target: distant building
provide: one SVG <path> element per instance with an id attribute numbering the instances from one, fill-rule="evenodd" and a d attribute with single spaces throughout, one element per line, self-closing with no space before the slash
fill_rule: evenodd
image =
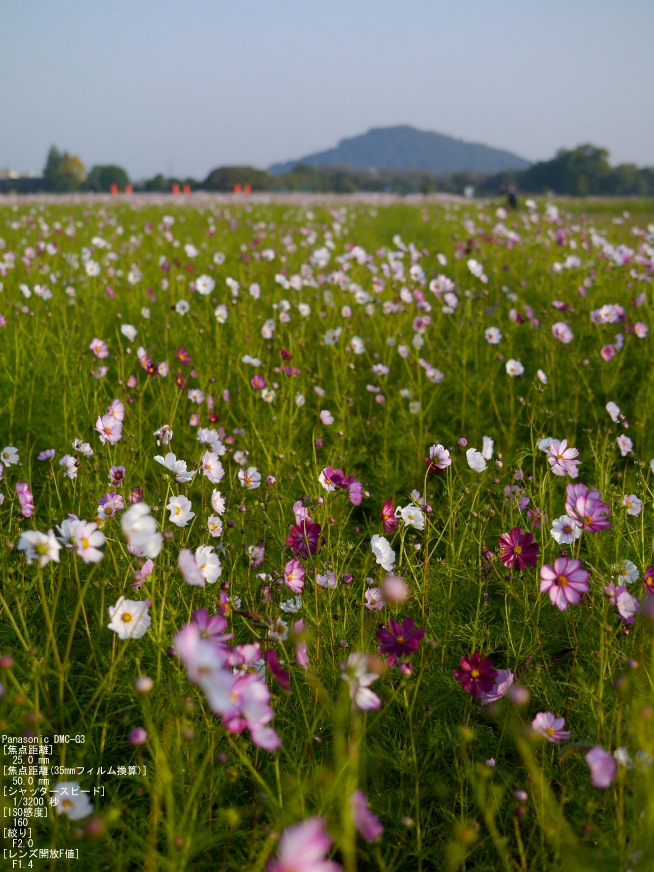
<path id="1" fill-rule="evenodd" d="M 44 189 L 43 178 L 37 178 L 35 172 L 24 173 L 11 169 L 0 169 L 0 194 L 20 193 L 21 194 L 42 192 Z"/>

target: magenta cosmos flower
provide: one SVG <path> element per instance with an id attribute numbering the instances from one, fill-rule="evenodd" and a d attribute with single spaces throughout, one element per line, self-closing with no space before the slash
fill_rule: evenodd
<path id="1" fill-rule="evenodd" d="M 392 533 L 398 526 L 398 522 L 395 516 L 395 511 L 392 500 L 387 500 L 382 507 L 381 519 L 383 523 L 384 532 L 388 534 Z"/>
<path id="2" fill-rule="evenodd" d="M 303 521 L 301 524 L 297 524 L 291 527 L 289 534 L 286 540 L 286 544 L 292 551 L 295 557 L 306 557 L 315 555 L 318 549 L 322 529 L 320 524 Z"/>
<path id="3" fill-rule="evenodd" d="M 322 817 L 312 817 L 296 825 L 286 829 L 281 836 L 276 860 L 268 864 L 266 872 L 341 872 L 342 868 L 338 863 L 324 858 L 331 845 L 331 838 L 325 831 L 325 823 Z"/>
<path id="4" fill-rule="evenodd" d="M 578 477 L 578 472 L 577 467 L 581 461 L 576 460 L 580 452 L 575 448 L 569 447 L 566 439 L 561 441 L 557 440 L 553 440 L 548 449 L 548 454 L 547 458 L 552 468 L 552 472 L 559 476 L 565 476 L 567 473 L 572 478 Z"/>
<path id="5" fill-rule="evenodd" d="M 476 697 L 481 697 L 482 692 L 489 693 L 493 689 L 498 672 L 493 668 L 490 656 L 482 660 L 480 652 L 475 652 L 471 657 L 463 656 L 459 659 L 461 668 L 453 671 L 454 676 L 465 691 Z"/>
<path id="6" fill-rule="evenodd" d="M 554 562 L 554 566 L 544 565 L 541 569 L 541 577 L 540 592 L 548 592 L 553 604 L 562 611 L 567 609 L 570 604 L 576 604 L 580 602 L 581 596 L 589 590 L 588 579 L 589 573 L 581 567 L 581 561 L 577 559 L 569 560 L 563 557 L 558 557 Z"/>
<path id="7" fill-rule="evenodd" d="M 610 515 L 610 510 L 607 504 L 603 503 L 600 492 L 596 490 L 589 490 L 584 484 L 568 484 L 566 490 L 565 513 L 579 526 L 590 533 L 609 528 L 613 525 L 608 519 Z"/>
<path id="8" fill-rule="evenodd" d="M 529 533 L 523 533 L 522 529 L 516 527 L 509 532 L 501 535 L 499 542 L 500 557 L 504 565 L 520 572 L 527 567 L 536 565 L 540 547 L 539 543 L 535 542 L 533 534 Z"/>
<path id="9" fill-rule="evenodd" d="M 654 597 L 654 566 L 649 566 L 645 571 L 643 581 L 646 594 L 651 597 Z"/>
<path id="10" fill-rule="evenodd" d="M 414 619 L 409 617 L 404 620 L 402 625 L 391 617 L 388 623 L 388 630 L 383 627 L 377 630 L 376 638 L 380 644 L 378 648 L 379 653 L 386 656 L 386 662 L 392 668 L 399 657 L 409 656 L 418 651 L 419 645 L 425 634 L 425 628 L 415 629 Z"/>
<path id="11" fill-rule="evenodd" d="M 571 732 L 563 729 L 565 726 L 565 718 L 558 718 L 551 712 L 539 712 L 532 722 L 532 729 L 536 732 L 543 736 L 550 742 L 557 745 L 559 742 L 570 738 Z"/>

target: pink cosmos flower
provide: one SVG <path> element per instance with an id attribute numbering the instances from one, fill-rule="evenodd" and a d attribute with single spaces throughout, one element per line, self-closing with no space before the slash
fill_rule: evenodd
<path id="1" fill-rule="evenodd" d="M 75 549 L 79 557 L 86 563 L 97 563 L 102 559 L 103 553 L 98 548 L 105 543 L 106 539 L 105 535 L 98 529 L 97 523 L 80 520 L 75 526 L 72 539 L 75 545 Z"/>
<path id="2" fill-rule="evenodd" d="M 370 610 L 381 610 L 386 603 L 381 588 L 368 588 L 365 592 L 365 597 L 366 601 L 363 605 Z"/>
<path id="3" fill-rule="evenodd" d="M 482 693 L 492 691 L 498 671 L 493 668 L 490 657 L 482 659 L 478 651 L 469 657 L 463 655 L 460 660 L 461 668 L 453 671 L 454 676 L 465 691 L 476 697 L 481 697 Z"/>
<path id="4" fill-rule="evenodd" d="M 340 864 L 324 858 L 331 845 L 331 839 L 325 831 L 325 823 L 322 817 L 313 817 L 285 830 L 280 839 L 277 855 L 277 859 L 268 864 L 266 872 L 343 872 Z"/>
<path id="5" fill-rule="evenodd" d="M 615 778 L 617 773 L 617 763 L 613 756 L 600 746 L 594 746 L 585 756 L 586 761 L 591 773 L 591 777 L 593 786 L 599 788 L 605 788 L 609 787 Z"/>
<path id="6" fill-rule="evenodd" d="M 622 456 L 625 457 L 631 452 L 633 451 L 633 442 L 630 437 L 623 434 L 616 438 L 616 440 Z"/>
<path id="7" fill-rule="evenodd" d="M 441 444 L 431 445 L 429 452 L 429 458 L 425 458 L 425 462 L 430 472 L 441 473 L 452 463 L 450 452 Z"/>
<path id="8" fill-rule="evenodd" d="M 109 492 L 99 499 L 98 512 L 98 516 L 103 520 L 115 516 L 118 511 L 124 509 L 124 504 L 123 497 L 113 492 Z"/>
<path id="9" fill-rule="evenodd" d="M 17 495 L 21 510 L 21 514 L 25 517 L 30 517 L 35 511 L 35 507 L 33 501 L 33 495 L 30 489 L 29 483 L 17 483 L 16 488 Z"/>
<path id="10" fill-rule="evenodd" d="M 290 588 L 292 592 L 297 594 L 301 593 L 304 587 L 304 580 L 305 572 L 299 559 L 295 558 L 287 562 L 284 571 L 284 583 Z"/>
<path id="11" fill-rule="evenodd" d="M 541 569 L 541 575 L 540 592 L 548 592 L 552 603 L 562 611 L 566 610 L 570 604 L 576 604 L 580 602 L 581 596 L 589 590 L 588 580 L 589 574 L 586 570 L 582 569 L 580 560 L 560 557 L 554 561 L 554 566 L 544 565 Z"/>
<path id="12" fill-rule="evenodd" d="M 262 389 L 266 387 L 266 381 L 264 377 L 260 374 L 256 374 L 251 378 L 251 383 L 252 387 L 256 390 Z"/>
<path id="13" fill-rule="evenodd" d="M 640 610 L 640 604 L 637 599 L 630 594 L 625 585 L 621 585 L 616 588 L 612 581 L 610 585 L 604 588 L 604 593 L 609 597 L 612 604 L 616 607 L 619 617 L 624 623 L 634 625 L 636 617 Z"/>
<path id="14" fill-rule="evenodd" d="M 234 633 L 226 633 L 228 626 L 227 620 L 221 614 L 216 614 L 209 616 L 206 608 L 201 608 L 192 613 L 193 621 L 199 629 L 201 637 L 207 639 L 227 651 L 231 651 L 225 642 L 233 638 Z"/>
<path id="15" fill-rule="evenodd" d="M 118 399 L 114 399 L 108 407 L 107 414 L 117 419 L 118 421 L 123 422 L 125 415 L 125 406 L 123 402 Z"/>
<path id="16" fill-rule="evenodd" d="M 104 341 L 98 338 L 94 338 L 90 344 L 89 349 L 100 359 L 108 357 L 109 355 L 108 347 Z"/>
<path id="17" fill-rule="evenodd" d="M 325 425 L 330 425 L 334 423 L 334 419 L 330 411 L 326 410 L 322 410 L 320 414 L 320 418 L 321 422 Z"/>
<path id="18" fill-rule="evenodd" d="M 497 670 L 497 674 L 495 680 L 493 688 L 487 692 L 482 690 L 480 698 L 482 705 L 492 703 L 497 701 L 501 698 L 506 695 L 513 683 L 514 677 L 510 670 Z"/>
<path id="19" fill-rule="evenodd" d="M 561 741 L 570 738 L 571 732 L 563 729 L 565 725 L 565 718 L 556 718 L 552 712 L 539 712 L 532 722 L 532 729 L 536 732 L 545 737 L 550 743 L 557 744 Z"/>
<path id="20" fill-rule="evenodd" d="M 608 344 L 601 349 L 600 353 L 603 359 L 608 362 L 615 356 L 616 350 L 612 344 Z"/>
<path id="21" fill-rule="evenodd" d="M 517 571 L 521 571 L 529 566 L 535 566 L 538 561 L 539 543 L 535 542 L 533 534 L 528 532 L 524 533 L 521 529 L 516 527 L 509 532 L 501 535 L 499 542 L 500 557 L 504 565 Z"/>
<path id="22" fill-rule="evenodd" d="M 100 439 L 103 444 L 107 442 L 114 444 L 118 442 L 122 437 L 122 423 L 111 415 L 105 415 L 98 418 L 94 429 L 100 434 Z"/>
<path id="23" fill-rule="evenodd" d="M 293 511 L 295 516 L 296 524 L 301 524 L 304 520 L 311 524 L 311 520 L 308 508 L 304 507 L 301 500 L 297 500 L 293 505 Z"/>
<path id="24" fill-rule="evenodd" d="M 111 466 L 109 473 L 110 483 L 115 486 L 119 485 L 123 482 L 126 471 L 126 468 L 123 466 Z"/>
<path id="25" fill-rule="evenodd" d="M 565 514 L 579 526 L 590 533 L 609 528 L 613 525 L 608 519 L 610 515 L 610 510 L 607 504 L 603 503 L 600 492 L 596 490 L 590 490 L 583 484 L 567 484 L 566 493 Z"/>
<path id="26" fill-rule="evenodd" d="M 277 652 L 272 649 L 268 649 L 265 653 L 264 659 L 267 667 L 277 684 L 285 691 L 290 692 L 290 675 L 288 671 L 283 669 L 278 660 Z"/>
<path id="27" fill-rule="evenodd" d="M 225 473 L 224 468 L 217 454 L 210 452 L 205 452 L 202 458 L 201 468 L 203 473 L 211 483 L 219 483 L 223 478 Z"/>
<path id="28" fill-rule="evenodd" d="M 576 460 L 580 452 L 576 448 L 568 447 L 568 443 L 566 439 L 561 441 L 557 440 L 553 440 L 548 449 L 548 454 L 547 458 L 552 468 L 552 472 L 559 476 L 565 476 L 567 473 L 572 478 L 578 477 L 578 472 L 577 467 L 581 461 Z"/>
<path id="29" fill-rule="evenodd" d="M 356 790 L 352 795 L 350 799 L 350 807 L 353 821 L 358 832 L 367 842 L 373 842 L 384 833 L 384 829 L 378 818 L 369 809 L 369 803 L 362 791 Z"/>
<path id="30" fill-rule="evenodd" d="M 48 449 L 39 453 L 37 460 L 42 461 L 49 460 L 54 458 L 56 453 L 55 449 Z"/>
<path id="31" fill-rule="evenodd" d="M 392 500 L 388 500 L 383 504 L 381 518 L 383 522 L 384 532 L 388 534 L 393 532 L 394 529 L 398 527 L 398 521 L 395 517 L 395 511 Z"/>
<path id="32" fill-rule="evenodd" d="M 563 344 L 568 344 L 573 340 L 573 335 L 571 330 L 567 323 L 561 321 L 552 325 L 552 332 L 555 338 L 559 339 Z"/>
<path id="33" fill-rule="evenodd" d="M 654 597 L 654 566 L 649 566 L 645 571 L 643 581 L 646 594 L 651 597 Z"/>
<path id="34" fill-rule="evenodd" d="M 641 322 L 637 322 L 634 326 L 634 333 L 640 338 L 645 338 L 648 334 L 648 326 Z"/>

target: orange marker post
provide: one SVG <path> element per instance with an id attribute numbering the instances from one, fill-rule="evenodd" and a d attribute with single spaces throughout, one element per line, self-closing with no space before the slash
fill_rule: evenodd
<path id="1" fill-rule="evenodd" d="M 112 196 L 116 196 L 118 193 L 118 186 L 116 183 L 112 183 L 110 187 L 110 191 Z"/>
<path id="2" fill-rule="evenodd" d="M 240 183 L 236 183 L 235 185 L 234 183 L 234 193 L 237 194 L 241 193 L 242 189 L 242 185 Z"/>
<path id="3" fill-rule="evenodd" d="M 247 195 L 251 194 L 252 190 L 252 188 L 250 184 L 246 184 L 244 187 L 244 193 Z"/>
<path id="4" fill-rule="evenodd" d="M 132 193 L 132 186 L 131 184 L 127 184 L 125 187 L 125 194 L 127 195 L 131 195 Z"/>
<path id="5" fill-rule="evenodd" d="M 190 194 L 191 190 L 190 186 L 189 184 L 185 184 L 183 187 L 183 193 L 186 195 Z"/>
<path id="6" fill-rule="evenodd" d="M 180 193 L 180 186 L 178 183 L 174 183 L 172 187 L 172 193 L 176 195 Z"/>

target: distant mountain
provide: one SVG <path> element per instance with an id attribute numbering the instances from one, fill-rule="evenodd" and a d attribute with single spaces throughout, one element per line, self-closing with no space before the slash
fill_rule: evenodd
<path id="1" fill-rule="evenodd" d="M 463 171 L 474 173 L 496 173 L 508 170 L 526 169 L 531 166 L 530 162 L 510 152 L 432 132 L 422 131 L 407 125 L 382 128 L 374 128 L 361 135 L 341 140 L 336 148 L 308 155 L 298 159 L 272 165 L 269 171 L 274 175 L 289 172 L 300 163 L 315 166 L 346 166 L 359 170 L 382 169 L 409 170 L 420 169 L 437 175 Z"/>

